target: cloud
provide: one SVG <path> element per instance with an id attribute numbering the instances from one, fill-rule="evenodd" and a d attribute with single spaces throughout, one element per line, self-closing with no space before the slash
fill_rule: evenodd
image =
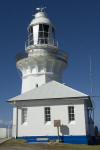
<path id="1" fill-rule="evenodd" d="M 8 125 L 12 125 L 13 123 L 13 121 L 11 120 L 7 122 L 10 124 Z"/>
<path id="2" fill-rule="evenodd" d="M 0 124 L 3 124 L 3 120 L 0 120 Z"/>
<path id="3" fill-rule="evenodd" d="M 8 126 L 12 126 L 12 120 L 8 121 L 6 121 L 0 120 L 0 128 L 4 128 L 2 127 L 7 128 Z"/>

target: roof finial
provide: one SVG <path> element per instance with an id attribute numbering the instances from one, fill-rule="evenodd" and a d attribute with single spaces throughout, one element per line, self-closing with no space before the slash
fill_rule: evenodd
<path id="1" fill-rule="evenodd" d="M 48 7 L 42 7 L 41 8 L 37 8 L 35 9 L 42 12 Z"/>

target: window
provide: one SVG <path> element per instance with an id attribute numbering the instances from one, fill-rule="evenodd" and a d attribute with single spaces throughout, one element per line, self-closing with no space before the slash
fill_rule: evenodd
<path id="1" fill-rule="evenodd" d="M 54 40 L 55 38 L 55 30 L 53 26 L 52 28 L 52 33 Z"/>
<path id="2" fill-rule="evenodd" d="M 49 30 L 49 25 L 43 24 L 39 24 L 39 34 L 38 43 L 41 44 L 48 44 Z"/>
<path id="3" fill-rule="evenodd" d="M 74 107 L 75 106 L 69 106 L 68 109 L 69 121 L 70 122 L 75 120 Z"/>
<path id="4" fill-rule="evenodd" d="M 38 88 L 38 84 L 36 84 L 37 89 Z"/>
<path id="5" fill-rule="evenodd" d="M 48 32 L 49 26 L 50 25 L 47 25 L 43 24 L 43 26 L 44 32 Z"/>
<path id="6" fill-rule="evenodd" d="M 39 31 L 43 31 L 43 25 L 41 24 L 39 24 Z"/>
<path id="7" fill-rule="evenodd" d="M 28 44 L 31 45 L 33 44 L 33 27 L 31 27 L 29 28 L 28 37 Z"/>
<path id="8" fill-rule="evenodd" d="M 50 107 L 45 107 L 45 122 L 51 121 L 51 118 Z"/>
<path id="9" fill-rule="evenodd" d="M 27 122 L 27 108 L 22 108 L 22 124 L 26 122 Z"/>

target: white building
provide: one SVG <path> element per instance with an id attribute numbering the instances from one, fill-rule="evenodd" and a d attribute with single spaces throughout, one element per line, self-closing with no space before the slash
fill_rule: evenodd
<path id="1" fill-rule="evenodd" d="M 49 140 L 54 140 L 58 139 L 58 134 L 57 129 L 54 125 L 54 120 L 61 120 L 60 131 L 60 140 L 67 143 L 83 144 L 87 144 L 90 139 L 94 136 L 94 126 L 93 122 L 91 118 L 92 103 L 90 97 L 85 94 L 75 90 L 67 86 L 62 83 L 62 75 L 63 71 L 66 67 L 68 58 L 66 54 L 59 50 L 58 45 L 55 39 L 55 27 L 48 18 L 47 14 L 41 9 L 35 14 L 35 18 L 31 22 L 28 27 L 28 43 L 26 43 L 25 51 L 28 56 L 20 55 L 17 56 L 17 68 L 21 71 L 22 75 L 22 85 L 21 94 L 7 101 L 13 104 L 13 137 L 18 138 L 27 139 L 28 142 L 46 142 Z"/>

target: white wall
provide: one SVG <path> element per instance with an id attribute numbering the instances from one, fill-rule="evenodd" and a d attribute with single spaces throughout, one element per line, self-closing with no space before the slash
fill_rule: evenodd
<path id="1" fill-rule="evenodd" d="M 0 128 L 0 138 L 4 138 L 7 137 L 7 129 L 5 128 Z"/>
<path id="2" fill-rule="evenodd" d="M 36 101 L 27 105 L 25 102 L 22 105 L 20 102 L 20 107 L 18 110 L 18 136 L 44 136 L 48 135 L 55 136 L 57 135 L 57 130 L 54 126 L 54 120 L 61 120 L 61 124 L 64 126 L 65 130 L 66 130 L 65 135 L 86 135 L 85 115 L 84 108 L 84 102 L 80 101 L 80 103 L 77 101 L 75 99 L 73 104 L 73 101 L 65 101 L 61 100 L 57 101 L 58 100 L 51 100 L 47 101 L 45 100 L 43 101 Z M 28 118 L 27 123 L 22 124 L 21 121 L 21 105 L 25 107 L 27 106 L 28 110 Z M 51 122 L 48 123 L 50 124 L 46 124 L 44 120 L 44 107 L 50 106 L 51 108 Z M 74 104 L 75 110 L 75 121 L 69 123 L 68 116 L 68 106 L 71 105 L 71 106 Z M 62 135 L 61 131 L 60 134 L 61 135 Z M 61 104 L 62 102 L 62 106 Z"/>
<path id="3" fill-rule="evenodd" d="M 94 128 L 94 124 L 92 119 L 90 119 L 89 116 L 87 109 L 87 105 L 85 105 L 85 117 L 86 129 L 87 135 L 90 134 L 88 135 L 94 136 L 95 135 Z M 88 117 L 89 119 L 88 121 Z"/>
<path id="4" fill-rule="evenodd" d="M 13 110 L 13 121 L 12 132 L 12 136 L 16 138 L 17 134 L 16 131 L 17 133 L 17 128 L 16 130 L 17 125 L 18 117 L 17 119 L 18 115 L 18 109 L 15 105 L 14 103 Z"/>
<path id="5" fill-rule="evenodd" d="M 33 89 L 36 88 L 36 84 L 38 84 L 38 86 L 39 86 L 45 83 L 45 75 L 35 75 L 37 76 L 33 75 L 28 75 L 30 76 L 23 77 L 22 80 L 22 89 L 21 93 L 23 93 Z"/>
<path id="6" fill-rule="evenodd" d="M 42 86 L 41 85 L 53 80 L 61 82 L 62 78 L 62 73 L 66 66 L 66 63 L 60 59 L 56 58 L 55 54 L 51 52 L 48 52 L 51 50 L 47 49 L 35 49 L 30 52 L 28 57 L 24 59 L 18 61 L 16 65 L 17 65 L 17 67 L 22 73 L 22 86 L 21 93 L 23 93 L 33 89 L 37 86 L 35 85 L 38 84 L 38 86 Z"/>

